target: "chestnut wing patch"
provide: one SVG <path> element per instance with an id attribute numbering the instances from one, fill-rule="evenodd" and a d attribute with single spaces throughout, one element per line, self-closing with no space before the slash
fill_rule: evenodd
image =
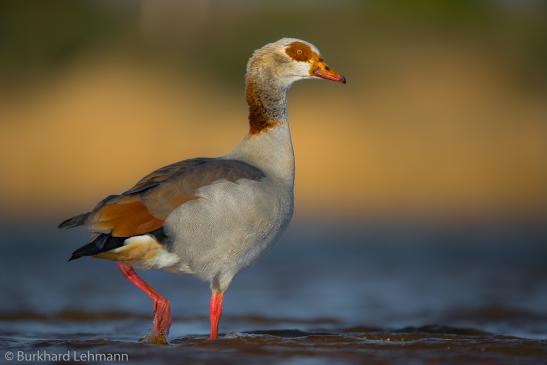
<path id="1" fill-rule="evenodd" d="M 95 232 L 108 233 L 114 237 L 129 237 L 144 234 L 158 229 L 163 226 L 165 217 L 157 216 L 151 214 L 146 205 L 140 200 L 138 196 L 122 196 L 116 198 L 114 202 L 109 202 L 100 208 L 93 211 L 87 224 L 88 227 Z"/>

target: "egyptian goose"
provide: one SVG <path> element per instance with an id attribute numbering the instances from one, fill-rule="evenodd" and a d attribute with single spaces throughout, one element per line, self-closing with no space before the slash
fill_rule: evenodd
<path id="1" fill-rule="evenodd" d="M 306 41 L 290 38 L 284 38 L 256 50 L 248 62 L 246 76 L 246 99 L 249 106 L 249 132 L 237 147 L 225 156 L 214 158 L 196 158 L 177 162 L 159 169 L 146 176 L 130 189 L 120 194 L 109 196 L 97 204 L 93 210 L 61 222 L 59 228 L 86 227 L 92 232 L 90 242 L 74 251 L 68 261 L 86 256 L 116 261 L 123 275 L 152 299 L 154 312 L 153 333 L 146 339 L 152 343 L 166 344 L 171 321 L 169 300 L 162 296 L 135 273 L 133 267 L 146 269 L 153 268 L 180 274 L 192 274 L 210 283 L 212 294 L 210 304 L 210 340 L 217 339 L 223 296 L 235 275 L 242 269 L 250 265 L 286 228 L 293 214 L 294 158 L 287 113 L 287 92 L 294 82 L 303 79 L 319 78 L 346 83 L 345 78 L 329 67 L 324 61 L 316 47 Z"/>

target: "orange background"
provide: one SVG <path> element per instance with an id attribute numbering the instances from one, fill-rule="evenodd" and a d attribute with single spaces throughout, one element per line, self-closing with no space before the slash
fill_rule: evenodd
<path id="1" fill-rule="evenodd" d="M 348 77 L 347 86 L 322 81 L 300 82 L 290 93 L 289 114 L 297 160 L 296 197 L 296 218 L 318 215 L 359 220 L 366 216 L 422 216 L 445 218 L 504 216 L 543 216 L 547 201 L 547 95 L 544 44 L 547 22 L 533 5 L 514 8 L 497 4 L 479 9 L 450 2 L 452 9 L 423 0 L 420 7 L 364 5 L 359 2 L 327 3 L 322 8 L 293 4 L 282 11 L 268 3 L 238 2 L 229 7 L 222 2 L 166 2 L 143 1 L 132 3 L 84 2 L 57 9 L 37 25 L 32 20 L 45 9 L 15 5 L 1 16 L 20 19 L 4 33 L 14 41 L 1 49 L 0 120 L 1 212 L 14 217 L 40 218 L 69 215 L 89 208 L 106 195 L 123 191 L 151 170 L 180 159 L 224 154 L 237 144 L 247 131 L 243 83 L 245 64 L 253 49 L 284 36 L 301 37 L 317 45 L 330 65 Z M 52 50 L 75 44 L 74 50 L 57 55 Z M 444 16 L 454 20 L 436 23 L 435 19 Z"/>

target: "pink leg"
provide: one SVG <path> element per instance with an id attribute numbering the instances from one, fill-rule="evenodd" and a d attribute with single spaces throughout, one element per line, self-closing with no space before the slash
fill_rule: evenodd
<path id="1" fill-rule="evenodd" d="M 119 268 L 125 277 L 145 293 L 152 299 L 154 312 L 153 328 L 153 332 L 151 336 L 147 338 L 148 342 L 159 344 L 167 344 L 167 337 L 171 323 L 170 308 L 170 303 L 168 299 L 162 296 L 150 286 L 141 278 L 136 274 L 132 266 L 122 262 L 117 262 Z"/>
<path id="2" fill-rule="evenodd" d="M 213 290 L 210 303 L 210 340 L 215 341 L 218 336 L 218 330 L 220 318 L 221 318 L 222 310 L 223 292 Z"/>

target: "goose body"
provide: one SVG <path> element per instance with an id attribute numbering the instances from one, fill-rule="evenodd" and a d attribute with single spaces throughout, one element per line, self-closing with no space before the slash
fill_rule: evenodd
<path id="1" fill-rule="evenodd" d="M 274 241 L 287 226 L 292 216 L 294 197 L 294 160 L 288 124 L 270 133 L 254 137 L 252 141 L 244 140 L 236 150 L 221 159 L 221 163 L 231 163 L 231 161 L 241 161 L 247 163 L 255 169 L 252 176 L 240 179 L 235 182 L 221 179 L 199 189 L 196 194 L 202 198 L 180 206 L 168 217 L 164 226 L 167 233 L 173 237 L 173 251 L 180 259 L 175 268 L 183 271 L 187 269 L 198 277 L 212 283 L 212 288 L 223 292 L 227 289 L 235 274 L 252 263 L 265 248 Z M 268 160 L 257 158 L 256 149 L 269 148 L 285 149 L 286 165 L 269 166 Z"/>
<path id="2" fill-rule="evenodd" d="M 117 261 L 122 273 L 154 301 L 154 329 L 149 341 L 166 344 L 168 331 L 171 323 L 169 301 L 138 277 L 133 268 L 158 269 L 181 274 L 191 274 L 211 283 L 212 294 L 210 306 L 211 328 L 210 338 L 214 340 L 218 335 L 218 325 L 222 310 L 222 299 L 232 280 L 239 271 L 248 266 L 282 233 L 289 223 L 293 213 L 295 165 L 293 148 L 287 114 L 287 92 L 294 81 L 309 78 L 322 78 L 345 83 L 345 78 L 329 68 L 320 56 L 318 49 L 306 41 L 290 38 L 285 38 L 256 50 L 247 65 L 246 84 L 246 97 L 249 108 L 249 132 L 231 152 L 221 157 L 184 160 L 161 168 L 144 177 L 132 188 L 121 194 L 108 196 L 91 211 L 66 220 L 59 227 L 68 228 L 83 225 L 93 232 L 90 242 L 73 252 L 71 260 L 84 256 L 90 256 Z"/>

